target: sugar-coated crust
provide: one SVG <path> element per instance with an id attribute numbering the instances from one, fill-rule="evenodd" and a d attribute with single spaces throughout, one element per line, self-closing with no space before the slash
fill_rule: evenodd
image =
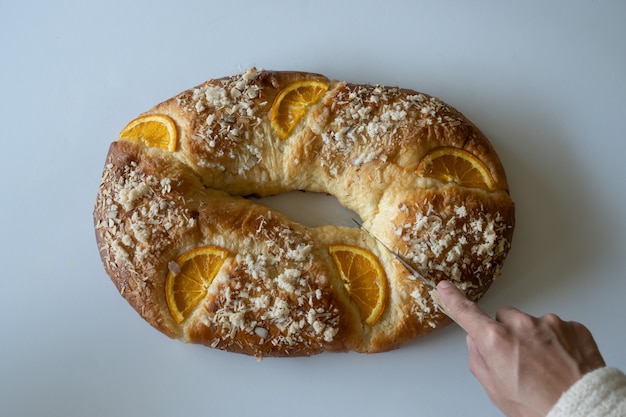
<path id="1" fill-rule="evenodd" d="M 500 271 L 511 244 L 514 225 L 514 207 L 500 160 L 486 137 L 460 113 L 434 97 L 410 90 L 371 85 L 358 85 L 329 80 L 322 75 L 298 72 L 275 72 L 251 69 L 239 75 L 209 81 L 165 101 L 146 113 L 165 114 L 174 119 L 179 135 L 178 147 L 173 153 L 125 139 L 111 143 L 94 209 L 96 236 L 105 269 L 124 298 L 146 321 L 169 337 L 253 356 L 297 356 L 329 351 L 379 352 L 389 350 L 441 327 L 450 321 L 434 306 L 426 285 L 411 275 L 378 242 L 358 228 L 327 226 L 311 228 L 295 223 L 281 213 L 245 198 L 250 195 L 263 196 L 295 190 L 330 193 L 361 217 L 365 227 L 432 281 L 451 280 L 473 300 L 481 298 Z M 228 250 L 228 256 L 197 309 L 179 325 L 169 312 L 165 295 L 165 280 L 173 260 L 192 248 L 211 244 Z M 344 285 L 327 247 L 333 244 L 350 244 L 365 248 L 381 259 L 390 291 L 383 314 L 374 325 L 367 325 Z M 427 152 L 442 145 L 468 150 L 487 166 L 495 182 L 495 190 L 468 188 L 415 175 L 416 167 Z M 280 140 L 270 124 L 269 112 L 277 93 L 290 82 L 303 79 L 321 80 L 330 84 L 323 98 L 313 105 L 288 138 Z"/>

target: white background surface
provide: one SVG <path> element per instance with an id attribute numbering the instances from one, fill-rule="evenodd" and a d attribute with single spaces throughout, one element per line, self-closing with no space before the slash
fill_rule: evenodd
<path id="1" fill-rule="evenodd" d="M 517 207 L 517 226 L 513 248 L 502 275 L 480 305 L 493 314 L 499 305 L 512 304 L 537 315 L 554 311 L 566 318 L 582 321 L 592 329 L 608 363 L 626 370 L 626 213 L 626 3 L 621 1 L 486 2 L 358 1 L 213 1 L 177 2 L 169 1 L 33 2 L 0 0 L 0 174 L 2 203 L 0 207 L 0 415 L 5 416 L 334 416 L 501 416 L 468 371 L 464 333 L 454 326 L 392 352 L 378 355 L 324 354 L 314 357 L 262 361 L 169 340 L 146 324 L 120 297 L 101 266 L 92 228 L 91 212 L 108 146 L 123 126 L 143 110 L 207 79 L 232 74 L 253 65 L 269 69 L 293 69 L 320 72 L 334 79 L 405 86 L 437 96 L 462 111 L 488 135 L 503 160 Z"/>

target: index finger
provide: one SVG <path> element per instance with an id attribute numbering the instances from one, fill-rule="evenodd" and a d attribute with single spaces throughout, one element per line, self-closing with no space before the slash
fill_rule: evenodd
<path id="1" fill-rule="evenodd" d="M 453 320 L 471 336 L 479 334 L 485 325 L 492 324 L 494 321 L 486 314 L 473 302 L 467 299 L 461 291 L 453 285 L 447 281 L 440 281 L 437 286 L 437 292 L 444 303 Z"/>

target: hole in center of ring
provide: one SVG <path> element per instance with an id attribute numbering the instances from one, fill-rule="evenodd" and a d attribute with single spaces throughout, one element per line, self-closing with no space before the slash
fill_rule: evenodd
<path id="1" fill-rule="evenodd" d="M 281 212 L 287 216 L 293 221 L 309 227 L 315 227 L 325 225 L 355 227 L 354 219 L 360 220 L 358 214 L 342 206 L 335 196 L 322 193 L 299 191 L 292 191 L 262 198 L 252 197 L 247 198 L 252 202 L 259 203 Z"/>

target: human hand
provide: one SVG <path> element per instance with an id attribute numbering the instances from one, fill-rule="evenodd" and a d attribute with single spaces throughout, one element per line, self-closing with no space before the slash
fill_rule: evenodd
<path id="1" fill-rule="evenodd" d="M 482 384 L 493 403 L 508 417 L 528 417 L 545 416 L 564 392 L 585 374 L 606 365 L 589 330 L 580 323 L 563 321 L 553 313 L 537 318 L 510 307 L 500 308 L 494 320 L 485 314 L 477 305 L 466 298 L 461 291 L 446 281 L 441 281 L 437 287 L 437 292 L 451 316 L 467 333 L 467 343 L 469 351 L 469 368 L 476 378 Z"/>

